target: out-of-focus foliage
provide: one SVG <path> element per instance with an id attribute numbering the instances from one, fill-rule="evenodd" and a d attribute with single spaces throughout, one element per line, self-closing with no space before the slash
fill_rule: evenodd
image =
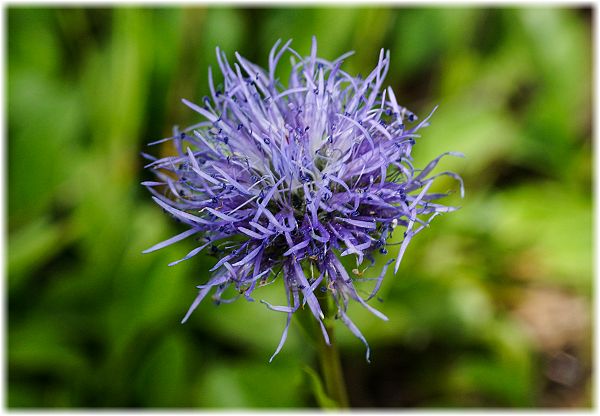
<path id="1" fill-rule="evenodd" d="M 350 73 L 370 71 L 382 46 L 391 50 L 392 62 L 388 80 L 401 102 L 421 116 L 440 105 L 414 152 L 417 166 L 446 150 L 464 151 L 468 158 L 443 161 L 442 168 L 462 173 L 468 190 L 459 212 L 439 218 L 413 241 L 398 275 L 386 277 L 378 307 L 391 318 L 386 323 L 355 307 L 350 312 L 372 345 L 373 364 L 365 364 L 363 345 L 340 324 L 336 330 L 353 406 L 484 407 L 590 406 L 592 249 L 591 162 L 591 11 L 560 8 L 483 9 L 479 8 L 269 9 L 202 8 L 174 9 L 51 9 L 11 7 L 7 11 L 8 169 L 8 284 L 7 398 L 9 407 L 301 407 L 317 405 L 309 387 L 315 383 L 304 369 L 315 353 L 298 327 L 293 328 L 283 352 L 269 365 L 267 361 L 277 343 L 286 318 L 257 303 L 238 302 L 219 306 L 204 302 L 186 325 L 178 324 L 214 259 L 200 256 L 170 269 L 166 264 L 187 254 L 193 243 L 185 242 L 145 256 L 141 251 L 180 230 L 151 200 L 139 183 L 148 177 L 139 154 L 149 141 L 169 135 L 171 124 L 185 125 L 198 119 L 178 99 L 198 100 L 207 93 L 206 69 L 215 63 L 214 48 L 218 45 L 231 56 L 235 50 L 263 65 L 269 50 L 277 38 L 294 38 L 294 48 L 306 55 L 313 33 L 318 37 L 321 56 L 331 59 L 352 48 L 356 53 L 345 65 Z M 264 295 L 280 299 L 282 288 L 270 286 Z M 453 185 L 440 181 L 440 190 Z"/>

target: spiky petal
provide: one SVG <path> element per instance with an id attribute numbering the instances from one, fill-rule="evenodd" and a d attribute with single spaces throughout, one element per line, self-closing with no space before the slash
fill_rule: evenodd
<path id="1" fill-rule="evenodd" d="M 303 58 L 286 43 L 277 42 L 271 51 L 267 71 L 235 53 L 236 61 L 231 67 L 224 53 L 217 49 L 217 58 L 223 78 L 222 86 L 216 86 L 209 69 L 210 95 L 197 104 L 184 99 L 183 103 L 202 117 L 202 121 L 155 143 L 171 141 L 177 154 L 160 159 L 151 158 L 147 167 L 156 173 L 158 181 L 144 182 L 156 202 L 168 213 L 188 226 L 188 230 L 145 251 L 150 252 L 194 235 L 200 236 L 198 247 L 171 265 L 188 259 L 206 249 L 219 257 L 210 280 L 199 288 L 199 293 L 183 321 L 213 289 L 213 299 L 223 302 L 222 293 L 231 285 L 249 300 L 256 287 L 282 279 L 288 306 L 265 305 L 287 315 L 285 330 L 274 356 L 280 351 L 285 341 L 291 317 L 303 304 L 308 307 L 328 338 L 316 291 L 329 292 L 338 306 L 338 315 L 351 331 L 366 344 L 365 338 L 345 312 L 349 300 L 356 301 L 382 319 L 388 319 L 361 299 L 355 286 L 362 273 L 358 267 L 375 252 L 387 253 L 388 241 L 394 233 L 404 233 L 393 269 L 396 273 L 410 240 L 437 215 L 456 209 L 435 201 L 447 195 L 428 193 L 434 179 L 443 174 L 459 180 L 462 195 L 462 179 L 450 171 L 430 176 L 440 159 L 445 153 L 418 172 L 411 163 L 411 153 L 420 129 L 427 126 L 429 117 L 416 124 L 417 116 L 399 104 L 392 89 L 383 85 L 389 66 L 389 52 L 381 51 L 376 68 L 365 78 L 351 76 L 340 68 L 348 53 L 332 62 L 317 57 L 317 44 L 314 38 L 310 55 Z M 275 72 L 285 52 L 291 53 L 291 74 L 286 87 L 279 80 Z M 346 256 L 354 256 L 357 269 L 352 277 L 339 260 Z M 385 266 L 367 300 L 376 295 L 390 260 Z M 310 264 L 320 277 L 307 279 L 303 268 Z"/>

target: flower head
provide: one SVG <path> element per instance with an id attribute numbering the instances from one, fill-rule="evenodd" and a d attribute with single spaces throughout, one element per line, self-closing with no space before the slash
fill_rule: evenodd
<path id="1" fill-rule="evenodd" d="M 160 159 L 145 155 L 152 161 L 147 166 L 157 175 L 158 181 L 144 182 L 158 205 L 187 226 L 187 230 L 145 251 L 150 252 L 195 235 L 201 244 L 172 266 L 205 250 L 218 254 L 220 259 L 211 269 L 212 277 L 198 288 L 199 293 L 182 322 L 213 289 L 213 298 L 220 302 L 225 289 L 232 286 L 249 301 L 260 286 L 278 281 L 283 285 L 288 301 L 286 306 L 275 306 L 263 301 L 270 309 L 287 313 L 287 323 L 275 355 L 282 349 L 292 314 L 306 304 L 320 325 L 327 343 L 328 339 L 317 294 L 328 293 L 335 301 L 338 316 L 356 336 L 368 346 L 362 334 L 345 312 L 349 300 L 356 301 L 383 320 L 388 318 L 367 303 L 377 292 L 389 264 L 395 261 L 395 272 L 412 237 L 428 225 L 435 216 L 456 209 L 435 202 L 448 194 L 428 193 L 435 178 L 441 175 L 452 176 L 462 184 L 460 177 L 450 171 L 430 176 L 442 155 L 418 171 L 411 163 L 411 151 L 429 117 L 418 123 L 416 115 L 398 104 L 392 88 L 382 85 L 389 66 L 389 52 L 381 51 L 377 66 L 366 78 L 353 77 L 341 69 L 343 61 L 353 53 L 347 53 L 332 62 L 317 57 L 317 46 L 314 38 L 310 56 L 302 57 L 286 43 L 276 42 L 269 55 L 269 66 L 266 70 L 235 54 L 237 61 L 232 68 L 223 52 L 217 50 L 217 60 L 223 76 L 222 86 L 216 86 L 209 68 L 210 96 L 195 104 L 184 99 L 184 103 L 203 117 L 202 121 L 181 131 L 174 129 L 173 136 L 156 142 L 172 141 L 178 154 Z M 395 232 L 403 235 L 396 257 L 385 264 L 370 295 L 363 300 L 355 286 L 362 273 L 358 268 L 365 259 L 374 264 L 374 252 L 387 253 L 390 239 Z M 291 54 L 291 73 L 287 87 L 277 78 L 276 69 L 285 52 Z M 349 274 L 340 259 L 347 256 L 355 259 L 357 268 Z M 309 267 L 314 271 L 307 276 L 304 270 Z"/>

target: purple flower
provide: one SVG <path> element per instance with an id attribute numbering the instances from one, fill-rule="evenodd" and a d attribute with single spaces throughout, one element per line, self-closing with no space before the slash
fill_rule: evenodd
<path id="1" fill-rule="evenodd" d="M 187 230 L 146 250 L 151 252 L 194 235 L 200 245 L 170 266 L 186 260 L 204 250 L 217 254 L 220 259 L 211 269 L 212 277 L 198 288 L 200 292 L 182 321 L 187 320 L 194 309 L 212 291 L 216 302 L 233 301 L 221 297 L 230 285 L 249 301 L 257 288 L 278 281 L 282 282 L 288 301 L 286 306 L 275 306 L 263 301 L 269 309 L 287 314 L 287 322 L 280 342 L 272 358 L 282 349 L 293 313 L 306 304 L 321 327 L 325 341 L 329 341 L 317 295 L 328 293 L 336 301 L 337 315 L 356 336 L 369 348 L 365 338 L 346 314 L 348 301 L 354 300 L 382 319 L 388 319 L 367 303 L 377 293 L 389 264 L 395 261 L 395 273 L 412 237 L 428 225 L 435 216 L 456 209 L 435 202 L 448 194 L 428 193 L 436 176 L 447 175 L 459 181 L 462 196 L 462 179 L 451 171 L 429 176 L 442 156 L 454 153 L 444 153 L 419 171 L 411 163 L 411 152 L 421 128 L 427 126 L 429 117 L 417 124 L 417 116 L 398 104 L 392 88 L 382 86 L 389 67 L 389 52 L 381 51 L 377 66 L 366 78 L 353 77 L 341 69 L 343 61 L 353 53 L 347 53 L 332 62 L 317 57 L 317 46 L 314 38 L 310 56 L 302 57 L 286 43 L 276 42 L 269 55 L 269 66 L 266 70 L 235 54 L 237 61 L 232 68 L 223 52 L 217 50 L 217 59 L 224 79 L 222 85 L 216 86 L 209 68 L 210 96 L 195 104 L 184 99 L 184 103 L 202 116 L 204 120 L 181 131 L 174 129 L 173 136 L 153 143 L 172 141 L 177 154 L 160 159 L 144 155 L 152 161 L 147 165 L 158 177 L 157 181 L 144 182 L 158 205 L 187 226 Z M 366 259 L 373 265 L 375 252 L 387 254 L 394 233 L 403 235 L 396 257 L 384 265 L 367 299 L 360 297 L 355 284 L 365 279 L 358 268 Z M 276 74 L 277 65 L 287 51 L 291 56 L 291 74 L 286 88 Z M 356 268 L 349 274 L 339 258 L 348 256 L 356 261 Z"/>

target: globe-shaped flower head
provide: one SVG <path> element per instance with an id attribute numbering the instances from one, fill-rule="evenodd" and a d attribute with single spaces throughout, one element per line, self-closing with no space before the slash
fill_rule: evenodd
<path id="1" fill-rule="evenodd" d="M 419 123 L 413 113 L 399 105 L 391 88 L 384 88 L 384 79 L 389 67 L 389 52 L 381 51 L 377 66 L 366 78 L 353 77 L 341 69 L 343 61 L 353 53 L 347 53 L 332 62 L 317 57 L 317 45 L 314 38 L 310 56 L 302 57 L 286 43 L 277 42 L 270 52 L 268 70 L 264 69 L 235 54 L 237 61 L 232 68 L 223 52 L 217 50 L 217 60 L 223 76 L 222 89 L 216 87 L 209 68 L 210 95 L 198 105 L 183 99 L 185 104 L 202 116 L 202 121 L 156 143 L 171 140 L 178 154 L 152 161 L 146 166 L 154 171 L 159 180 L 143 183 L 153 195 L 154 201 L 190 229 L 145 251 L 150 252 L 195 235 L 199 246 L 173 265 L 207 250 L 219 256 L 210 279 L 199 287 L 199 293 L 183 320 L 187 320 L 192 312 L 209 293 L 219 302 L 227 287 L 234 286 L 239 295 L 251 300 L 255 290 L 266 284 L 279 282 L 288 297 L 287 306 L 275 306 L 264 302 L 270 309 L 287 313 L 287 323 L 275 356 L 284 344 L 291 317 L 299 308 L 308 307 L 321 327 L 325 341 L 330 342 L 323 322 L 324 316 L 317 295 L 331 296 L 337 306 L 337 315 L 357 337 L 366 344 L 364 337 L 346 314 L 348 301 L 356 301 L 382 319 L 388 319 L 367 303 L 377 292 L 391 260 L 385 264 L 370 295 L 363 299 L 354 285 L 362 273 L 357 269 L 366 260 L 373 264 L 375 252 L 388 253 L 389 240 L 396 232 L 402 235 L 395 259 L 395 272 L 411 239 L 437 215 L 455 209 L 435 202 L 447 194 L 428 193 L 435 177 L 448 175 L 462 182 L 455 173 L 445 172 L 429 176 L 443 154 L 418 171 L 411 165 L 411 151 L 418 138 L 418 130 L 427 125 L 427 118 Z M 278 64 L 286 52 L 291 55 L 291 74 L 286 86 L 275 74 Z M 356 269 L 349 273 L 340 260 L 347 256 L 355 259 Z"/>

